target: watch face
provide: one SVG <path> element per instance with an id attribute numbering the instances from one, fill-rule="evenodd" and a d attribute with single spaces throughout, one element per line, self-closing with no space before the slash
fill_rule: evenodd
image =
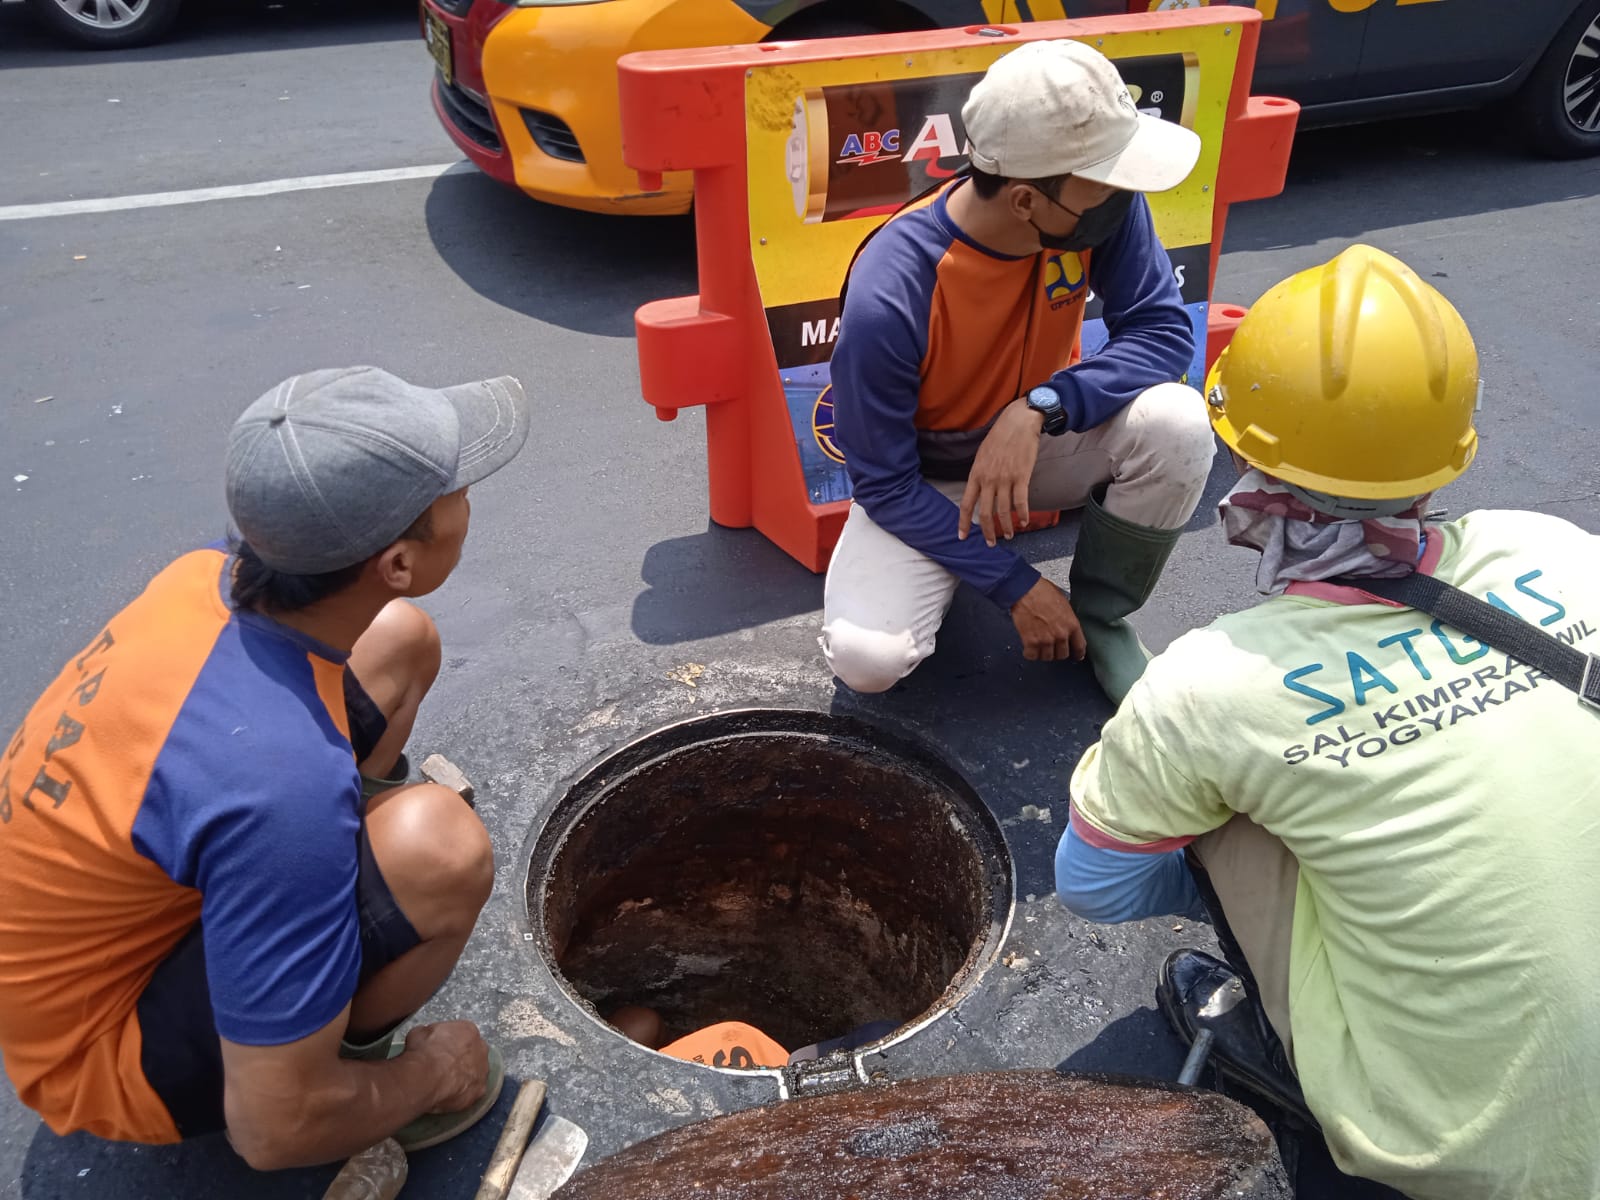
<path id="1" fill-rule="evenodd" d="M 1060 396 L 1049 386 L 1040 386 L 1030 391 L 1027 398 L 1028 406 L 1042 415 L 1044 420 L 1044 431 L 1052 435 L 1065 432 L 1068 424 L 1068 417 Z"/>

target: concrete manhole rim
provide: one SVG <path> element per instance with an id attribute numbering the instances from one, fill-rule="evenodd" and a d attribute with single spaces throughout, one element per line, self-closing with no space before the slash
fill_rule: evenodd
<path id="1" fill-rule="evenodd" d="M 532 945 L 537 968 L 547 973 L 556 990 L 582 1019 L 632 1052 L 703 1071 L 742 1079 L 772 1078 L 781 1098 L 787 1098 L 786 1073 L 795 1068 L 728 1068 L 677 1058 L 634 1042 L 605 1020 L 566 976 L 550 952 L 544 900 L 549 876 L 569 835 L 606 799 L 612 783 L 690 746 L 767 734 L 854 742 L 873 754 L 899 756 L 944 785 L 951 802 L 964 813 L 964 832 L 978 853 L 992 862 L 988 931 L 977 939 L 941 1001 L 879 1040 L 865 1044 L 848 1053 L 849 1066 L 860 1084 L 868 1081 L 863 1059 L 911 1039 L 952 1012 L 978 989 L 1000 956 L 1012 930 L 1017 899 L 1015 862 L 1002 826 L 982 795 L 948 754 L 900 723 L 806 707 L 782 708 L 755 704 L 717 709 L 644 727 L 611 749 L 600 751 L 558 782 L 522 844 L 521 884 L 524 940 Z"/>

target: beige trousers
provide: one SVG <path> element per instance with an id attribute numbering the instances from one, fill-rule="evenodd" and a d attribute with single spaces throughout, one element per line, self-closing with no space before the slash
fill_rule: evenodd
<path id="1" fill-rule="evenodd" d="M 1135 524 L 1162 529 L 1180 528 L 1193 514 L 1209 474 L 1215 444 L 1203 398 L 1194 389 L 1175 383 L 1150 388 L 1109 420 L 1085 432 L 1043 437 L 1029 488 L 1029 507 L 1042 511 L 1080 508 L 1099 485 L 1109 484 L 1103 503 L 1108 513 Z M 936 636 L 960 583 L 957 576 L 878 526 L 859 505 L 852 505 L 826 577 L 821 647 L 833 674 L 857 692 L 885 692 L 934 652 Z M 958 505 L 964 483 L 928 481 Z M 958 521 L 956 504 L 951 505 L 952 526 Z"/>
<path id="2" fill-rule="evenodd" d="M 1293 1065 L 1294 1055 L 1289 1009 L 1290 950 L 1298 879 L 1298 862 L 1283 842 L 1241 813 L 1218 829 L 1197 839 L 1190 846 L 1206 869 L 1228 925 L 1257 985 L 1266 1014 Z"/>

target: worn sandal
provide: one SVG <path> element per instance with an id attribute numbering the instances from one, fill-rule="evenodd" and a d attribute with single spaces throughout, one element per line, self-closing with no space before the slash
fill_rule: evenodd
<path id="1" fill-rule="evenodd" d="M 501 1093 L 505 1079 L 505 1067 L 502 1056 L 493 1045 L 488 1045 L 489 1067 L 485 1094 L 478 1102 L 464 1109 L 451 1112 L 423 1114 L 392 1135 L 394 1140 L 408 1153 L 439 1145 L 472 1127 L 493 1109 Z M 404 1050 L 403 1041 L 397 1041 L 390 1049 L 389 1057 L 395 1057 Z"/>

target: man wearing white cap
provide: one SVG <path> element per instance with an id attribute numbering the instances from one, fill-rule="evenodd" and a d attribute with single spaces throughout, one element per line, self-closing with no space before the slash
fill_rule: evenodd
<path id="1" fill-rule="evenodd" d="M 518 381 L 503 377 L 440 390 L 411 385 L 379 369 L 359 367 L 311 372 L 285 381 L 251 405 L 233 426 L 226 462 L 227 501 L 239 538 L 178 557 L 71 658 L 0 753 L 0 1044 L 16 1094 L 58 1133 L 84 1130 L 109 1139 L 157 1144 L 225 1130 L 248 1163 L 265 1170 L 342 1159 L 392 1135 L 408 1150 L 432 1145 L 470 1126 L 491 1108 L 505 1076 L 503 1062 L 466 1020 L 415 1027 L 399 1042 L 394 1032 L 450 975 L 493 884 L 492 846 L 478 815 L 451 790 L 409 780 L 403 746 L 441 661 L 434 624 L 407 600 L 436 590 L 457 566 L 470 517 L 467 489 L 509 462 L 528 437 L 529 407 Z"/>
<path id="2" fill-rule="evenodd" d="M 1125 618 L 1148 599 L 1208 476 L 1214 445 L 1202 399 L 1179 381 L 1194 359 L 1193 329 L 1143 195 L 1176 187 L 1193 169 L 1201 144 L 1190 130 L 1140 113 L 1113 64 L 1092 48 L 1070 40 L 1027 43 L 999 59 L 974 88 L 962 112 L 971 148 L 971 172 L 896 215 L 865 245 L 850 272 L 839 339 L 832 360 L 837 439 L 853 485 L 854 502 L 829 568 L 821 644 L 834 674 L 858 692 L 884 692 L 928 657 L 959 582 L 968 582 L 1011 614 L 1027 658 L 1048 661 L 1088 656 L 1104 692 L 1117 704 L 1142 671 L 1147 655 Z M 1084 516 L 1070 577 L 1071 598 L 998 541 L 1010 538 L 1029 511 L 1080 508 Z M 1089 291 L 1100 298 L 1110 340 L 1094 355 L 1081 359 L 1080 334 Z"/>

